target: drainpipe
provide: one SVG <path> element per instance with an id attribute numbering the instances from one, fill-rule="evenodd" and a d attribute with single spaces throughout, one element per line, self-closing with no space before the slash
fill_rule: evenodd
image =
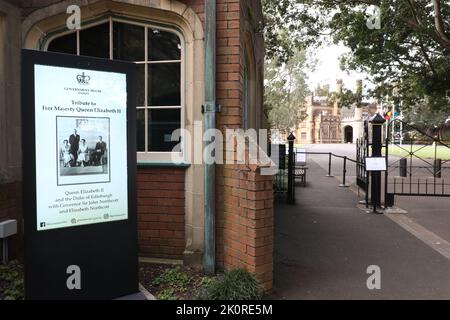
<path id="1" fill-rule="evenodd" d="M 205 105 L 203 106 L 204 120 L 204 131 L 215 128 L 216 116 L 215 117 L 216 109 L 216 0 L 205 0 Z M 204 203 L 205 225 L 205 231 L 204 236 L 205 246 L 203 263 L 204 271 L 209 274 L 215 274 L 215 164 L 208 164 L 204 163 Z M 204 141 L 205 148 L 211 143 Z"/>

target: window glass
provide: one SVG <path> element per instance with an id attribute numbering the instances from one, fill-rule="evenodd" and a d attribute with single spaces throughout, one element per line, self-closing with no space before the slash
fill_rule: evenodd
<path id="1" fill-rule="evenodd" d="M 169 32 L 163 31 L 156 29 L 148 29 L 148 58 L 150 61 L 181 60 L 181 45 L 180 38 L 176 34 Z"/>
<path id="2" fill-rule="evenodd" d="M 114 59 L 124 60 L 131 61 L 145 61 L 145 28 L 141 26 L 134 25 L 116 22 L 113 22 L 113 54 Z"/>
<path id="3" fill-rule="evenodd" d="M 138 64 L 136 65 L 137 71 L 136 88 L 137 92 L 136 91 L 137 106 L 145 106 L 145 71 L 146 65 L 144 64 Z"/>
<path id="4" fill-rule="evenodd" d="M 56 39 L 52 40 L 48 47 L 48 51 L 55 52 L 71 54 L 77 54 L 77 34 L 75 33 L 70 33 L 72 34 L 65 35 Z"/>
<path id="5" fill-rule="evenodd" d="M 80 31 L 80 54 L 85 56 L 89 56 L 103 58 L 110 58 L 109 49 L 109 23 L 106 23 L 86 29 Z"/>
<path id="6" fill-rule="evenodd" d="M 82 55 L 110 59 L 110 46 L 112 41 L 112 55 L 113 59 L 135 62 L 137 71 L 136 85 L 137 129 L 137 152 L 170 152 L 180 141 L 171 141 L 171 135 L 173 131 L 181 127 L 182 114 L 181 97 L 181 68 L 182 48 L 180 39 L 175 33 L 154 28 L 120 22 L 112 21 L 107 22 L 56 38 L 49 43 L 48 50 L 50 51 L 73 54 L 78 52 Z M 146 38 L 146 27 L 148 36 Z M 146 57 L 146 48 L 148 52 Z"/>
<path id="7" fill-rule="evenodd" d="M 137 137 L 137 151 L 144 152 L 145 150 L 145 109 L 137 109 L 136 119 L 137 119 L 136 131 Z"/>
<path id="8" fill-rule="evenodd" d="M 181 103 L 180 80 L 180 63 L 163 63 L 161 64 L 150 64 L 148 72 L 148 102 L 150 106 L 179 106 Z"/>
<path id="9" fill-rule="evenodd" d="M 150 151 L 171 151 L 179 142 L 175 141 L 171 141 L 171 136 L 173 131 L 180 128 L 181 122 L 181 109 L 150 109 L 148 114 L 149 120 L 148 118 L 149 125 L 148 130 L 149 134 L 148 149 Z"/>

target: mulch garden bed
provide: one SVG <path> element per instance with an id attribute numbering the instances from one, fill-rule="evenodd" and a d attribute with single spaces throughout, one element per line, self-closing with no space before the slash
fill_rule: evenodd
<path id="1" fill-rule="evenodd" d="M 188 300 L 201 298 L 204 287 L 214 279 L 217 275 L 214 276 L 206 275 L 200 267 L 195 267 L 178 265 L 162 264 L 141 263 L 139 267 L 139 279 L 141 284 L 153 295 L 158 299 L 163 300 Z M 17 261 L 13 261 L 6 265 L 0 265 L 0 300 L 16 300 L 23 299 L 24 295 L 23 276 L 23 265 Z"/>
<path id="2" fill-rule="evenodd" d="M 158 299 L 167 300 L 185 300 L 198 299 L 202 292 L 203 286 L 211 281 L 216 276 L 210 276 L 205 274 L 200 267 L 194 267 L 178 265 L 144 263 L 140 263 L 139 275 L 141 284 L 153 295 Z"/>

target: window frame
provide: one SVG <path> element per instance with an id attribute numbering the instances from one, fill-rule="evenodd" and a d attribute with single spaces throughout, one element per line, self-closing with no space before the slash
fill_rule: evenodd
<path id="1" fill-rule="evenodd" d="M 135 105 L 137 110 L 142 109 L 147 110 L 145 113 L 145 145 L 146 151 L 137 151 L 137 161 L 143 163 L 172 163 L 174 159 L 183 159 L 183 163 L 188 163 L 185 150 L 186 146 L 186 138 L 184 134 L 184 130 L 181 130 L 181 141 L 180 143 L 181 151 L 177 152 L 169 151 L 148 151 L 148 141 L 149 119 L 148 114 L 151 109 L 180 109 L 180 129 L 186 129 L 186 87 L 187 83 L 186 76 L 186 42 L 182 32 L 175 26 L 163 24 L 152 21 L 144 21 L 119 16 L 109 15 L 83 22 L 79 30 L 69 30 L 65 29 L 54 32 L 46 36 L 40 50 L 47 51 L 50 44 L 55 39 L 75 33 L 77 38 L 76 54 L 80 56 L 80 32 L 87 29 L 107 23 L 109 23 L 109 59 L 114 61 L 114 44 L 113 23 L 115 22 L 139 26 L 144 28 L 144 40 L 145 60 L 141 61 L 129 61 L 138 65 L 147 65 L 169 63 L 180 63 L 180 106 L 152 106 L 148 105 L 149 100 L 148 93 L 148 67 L 145 69 L 144 82 L 144 106 Z M 173 60 L 151 61 L 149 59 L 148 44 L 149 46 L 148 31 L 151 29 L 157 29 L 163 31 L 172 33 L 178 36 L 180 40 L 181 50 L 180 60 Z"/>

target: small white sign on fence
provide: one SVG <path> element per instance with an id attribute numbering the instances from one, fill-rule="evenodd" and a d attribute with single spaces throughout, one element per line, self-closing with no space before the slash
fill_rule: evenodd
<path id="1" fill-rule="evenodd" d="M 306 164 L 306 149 L 297 149 L 296 154 L 296 163 L 302 164 Z"/>
<path id="2" fill-rule="evenodd" d="M 369 171 L 386 171 L 386 158 L 384 157 L 366 157 L 366 170 Z"/>

